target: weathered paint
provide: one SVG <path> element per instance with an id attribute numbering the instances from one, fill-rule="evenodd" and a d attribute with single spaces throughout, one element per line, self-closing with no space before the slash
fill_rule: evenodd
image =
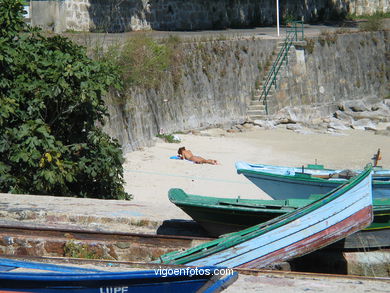
<path id="1" fill-rule="evenodd" d="M 293 211 L 301 207 L 303 207 L 315 201 L 314 199 L 265 200 L 238 198 L 225 198 L 195 195 L 186 193 L 181 189 L 173 188 L 168 191 L 169 200 L 185 212 L 198 223 L 211 235 L 217 237 L 223 234 L 236 232 Z M 374 219 L 372 224 L 364 230 L 383 229 L 390 228 L 390 198 L 388 199 L 376 199 L 373 201 Z"/>
<path id="2" fill-rule="evenodd" d="M 329 243 L 342 239 L 355 231 L 368 225 L 372 220 L 372 181 L 370 169 L 361 174 L 347 185 L 328 194 L 321 199 L 292 213 L 277 218 L 270 221 L 224 237 L 212 242 L 208 245 L 193 248 L 186 252 L 167 255 L 161 258 L 169 263 L 178 263 L 190 265 L 214 265 L 232 267 L 237 267 L 279 251 L 278 260 L 284 260 L 302 254 L 302 250 L 284 251 L 280 249 L 287 248 L 305 239 L 309 239 L 318 233 L 328 234 L 334 225 L 340 229 L 330 237 Z M 321 246 L 321 239 L 317 239 L 318 243 L 314 242 L 304 249 L 304 253 L 316 250 Z"/>
<path id="3" fill-rule="evenodd" d="M 95 271 L 79 272 L 77 267 L 74 267 L 74 272 L 68 272 L 72 268 L 68 267 L 66 272 L 63 272 L 64 266 L 62 266 L 54 272 L 50 272 L 56 265 L 51 265 L 32 263 L 32 267 L 39 270 L 32 272 L 0 272 L 0 290 L 15 292 L 15 291 L 49 293 L 60 292 L 103 293 L 148 292 L 218 292 L 221 288 L 226 287 L 237 279 L 237 273 L 230 272 L 219 275 L 213 271 L 219 268 L 209 267 L 197 268 L 194 273 L 186 273 L 186 270 L 177 271 L 175 270 L 170 274 L 165 274 L 160 270 L 135 271 L 115 272 L 110 272 L 99 270 Z M 27 262 L 18 262 L 23 267 L 31 267 Z M 40 267 L 49 272 L 41 272 Z M 0 259 L 1 266 L 3 259 Z M 5 260 L 6 264 L 10 260 Z M 199 271 L 204 273 L 195 273 Z"/>
<path id="4" fill-rule="evenodd" d="M 357 212 L 366 207 L 371 206 L 370 189 L 371 184 L 369 180 L 363 181 L 353 189 L 331 202 L 331 203 L 320 208 L 272 231 L 233 247 L 194 262 L 190 262 L 189 265 L 218 265 L 231 267 L 235 267 L 252 260 L 277 250 L 282 247 L 286 247 L 321 231 L 325 231 L 330 227 L 352 216 Z M 367 218 L 363 218 L 359 220 L 367 223 Z M 336 239 L 344 238 L 347 235 L 343 234 Z M 318 247 L 310 247 L 313 251 L 318 249 Z M 366 217 L 371 218 L 369 213 Z M 300 255 L 298 250 L 296 255 Z M 358 225 L 359 221 L 354 224 Z"/>
<path id="5" fill-rule="evenodd" d="M 361 229 L 366 225 L 370 223 L 371 219 L 367 216 L 370 212 L 370 207 L 367 207 L 345 220 L 302 240 L 281 249 L 275 251 L 265 256 L 239 266 L 241 268 L 257 268 L 275 262 L 294 257 L 298 255 L 303 255 L 326 246 L 334 242 L 347 233 L 351 234 Z"/>
<path id="6" fill-rule="evenodd" d="M 282 199 L 297 198 L 305 199 L 314 194 L 324 194 L 345 183 L 348 180 L 342 179 L 326 179 L 313 177 L 310 175 L 327 175 L 340 172 L 343 170 L 320 169 L 320 170 L 304 168 L 305 176 L 300 176 L 297 174 L 303 170 L 299 168 L 280 167 L 269 165 L 255 165 L 237 161 L 236 165 L 237 173 L 242 174 L 257 186 L 273 198 L 278 200 Z M 386 180 L 373 180 L 373 198 L 390 198 L 390 181 L 387 176 L 390 176 L 390 170 L 376 170 L 375 174 Z M 360 169 L 355 172 L 361 172 Z"/>

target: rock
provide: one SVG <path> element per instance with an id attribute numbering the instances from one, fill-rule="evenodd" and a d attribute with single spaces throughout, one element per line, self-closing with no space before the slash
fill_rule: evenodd
<path id="1" fill-rule="evenodd" d="M 386 100 L 383 101 L 379 103 L 377 103 L 371 106 L 371 111 L 377 111 L 379 110 L 390 111 L 390 103 L 389 104 L 386 103 Z M 389 99 L 389 103 L 390 101 Z"/>
<path id="2" fill-rule="evenodd" d="M 344 122 L 341 120 L 335 119 L 331 121 L 330 121 L 328 125 L 328 129 L 329 128 L 336 130 L 346 130 L 350 129 L 350 128 L 346 126 Z"/>
<path id="3" fill-rule="evenodd" d="M 319 125 L 323 123 L 323 118 L 316 118 L 314 119 L 313 119 L 308 123 L 314 125 Z"/>
<path id="4" fill-rule="evenodd" d="M 303 128 L 302 125 L 298 124 L 287 124 L 286 127 L 286 129 L 295 131 L 298 130 L 302 129 Z"/>
<path id="5" fill-rule="evenodd" d="M 247 129 L 249 129 L 253 128 L 253 124 L 251 123 L 244 123 L 242 126 Z"/>
<path id="6" fill-rule="evenodd" d="M 353 112 L 350 112 L 350 115 L 356 120 L 365 119 L 369 119 L 384 122 L 389 122 L 390 120 L 390 109 L 386 108 L 381 108 L 376 111 Z"/>
<path id="7" fill-rule="evenodd" d="M 271 120 L 256 120 L 255 119 L 254 124 L 264 128 L 267 129 L 271 129 L 275 128 L 275 122 Z"/>
<path id="8" fill-rule="evenodd" d="M 329 123 L 322 123 L 320 124 L 303 124 L 304 127 L 305 125 L 305 127 L 313 130 L 320 131 L 320 132 L 325 130 L 326 128 L 327 130 L 328 124 Z"/>
<path id="9" fill-rule="evenodd" d="M 335 112 L 334 115 L 337 119 L 345 121 L 347 124 L 351 125 L 353 121 L 353 118 L 345 112 L 339 110 Z"/>
<path id="10" fill-rule="evenodd" d="M 366 106 L 356 105 L 355 106 L 351 106 L 350 109 L 354 112 L 362 112 L 367 110 L 367 107 Z"/>
<path id="11" fill-rule="evenodd" d="M 343 111 L 347 111 L 350 110 L 354 112 L 361 112 L 370 110 L 370 108 L 361 100 L 352 100 L 350 101 L 346 101 L 342 103 L 339 105 L 339 109 Z"/>
<path id="12" fill-rule="evenodd" d="M 375 124 L 369 119 L 360 119 L 356 121 L 353 121 L 352 126 L 351 126 L 353 129 L 366 130 L 366 128 L 370 128 L 374 129 L 376 128 L 376 124 Z"/>
<path id="13" fill-rule="evenodd" d="M 280 118 L 275 121 L 276 124 L 292 124 L 297 122 L 295 121 L 290 118 L 284 117 L 286 118 Z"/>
<path id="14" fill-rule="evenodd" d="M 230 133 L 236 133 L 241 132 L 239 130 L 235 129 L 228 129 L 227 132 Z"/>
<path id="15" fill-rule="evenodd" d="M 194 135 L 199 135 L 202 133 L 198 130 L 191 130 L 190 133 Z"/>

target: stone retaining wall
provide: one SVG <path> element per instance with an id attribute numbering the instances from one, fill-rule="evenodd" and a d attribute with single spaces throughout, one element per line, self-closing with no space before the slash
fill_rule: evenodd
<path id="1" fill-rule="evenodd" d="M 183 43 L 179 46 L 184 53 L 180 77 L 174 86 L 173 77 L 167 73 L 159 89 L 130 89 L 119 103 L 116 97 L 108 97 L 106 102 L 109 106 L 110 118 L 104 129 L 112 136 L 118 138 L 125 151 L 130 151 L 151 145 L 160 131 L 167 133 L 210 127 L 228 127 L 246 120 L 247 108 L 272 53 L 276 48 L 277 40 L 249 38 L 233 40 L 218 40 L 201 42 Z M 278 85 L 279 90 L 275 96 L 268 101 L 271 115 L 286 106 L 295 106 L 310 105 L 305 115 L 318 117 L 318 113 L 313 110 L 321 106 L 321 112 L 324 117 L 334 112 L 341 101 L 360 99 L 380 100 L 389 95 L 388 85 L 390 77 L 388 73 L 389 31 L 330 35 L 321 40 L 316 38 L 310 39 L 300 53 L 303 63 L 298 60 L 296 52 L 292 52 L 289 65 Z"/>
<path id="2" fill-rule="evenodd" d="M 325 106 L 348 98 L 355 99 L 374 99 L 387 96 L 389 91 L 387 85 L 389 81 L 389 30 L 380 32 L 366 32 L 339 34 L 324 33 L 317 38 L 308 39 L 305 46 L 298 47 L 292 51 L 289 65 L 279 84 L 278 91 L 269 102 L 268 106 L 272 113 L 286 106 L 307 105 L 318 105 Z"/>
<path id="3" fill-rule="evenodd" d="M 275 24 L 276 15 L 275 0 L 214 0 L 210 1 L 202 0 L 185 1 L 181 0 L 64 0 L 60 1 L 31 1 L 31 23 L 59 32 L 70 30 L 81 31 L 116 32 L 143 30 L 193 30 L 216 29 L 246 27 Z M 280 0 L 280 13 L 282 21 L 293 18 L 298 19 L 304 18 L 305 22 L 318 21 L 329 19 L 340 19 L 341 15 L 352 14 L 359 15 L 390 11 L 390 0 L 313 0 L 309 1 L 295 0 L 284 1 Z"/>

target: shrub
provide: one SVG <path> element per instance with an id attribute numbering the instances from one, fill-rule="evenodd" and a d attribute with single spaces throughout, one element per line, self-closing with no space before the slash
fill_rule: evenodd
<path id="1" fill-rule="evenodd" d="M 102 98 L 111 87 L 121 88 L 116 68 L 107 63 L 94 61 L 88 58 L 83 48 L 60 36 L 46 37 L 24 26 L 23 17 L 23 7 L 20 0 L 0 0 L 0 192 L 23 193 L 105 198 L 129 198 L 123 187 L 123 156 L 118 142 L 112 139 L 97 127 L 97 123 L 103 124 L 108 112 Z"/>
<path id="2" fill-rule="evenodd" d="M 383 30 L 383 18 L 381 14 L 374 14 L 372 15 L 367 17 L 367 21 L 359 24 L 359 29 L 362 31 L 374 31 Z"/>

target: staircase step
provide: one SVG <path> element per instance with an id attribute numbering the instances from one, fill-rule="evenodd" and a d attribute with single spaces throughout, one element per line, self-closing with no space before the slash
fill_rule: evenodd
<path id="1" fill-rule="evenodd" d="M 252 100 L 248 106 L 248 111 L 247 113 L 251 120 L 262 119 L 266 119 L 267 117 L 265 109 L 264 102 L 263 86 L 266 85 L 266 80 L 270 71 L 275 63 L 277 57 L 280 53 L 286 44 L 286 41 L 279 41 L 274 48 L 272 55 L 270 59 L 271 65 L 268 65 L 263 68 L 262 72 L 264 72 L 263 80 L 260 81 L 260 84 L 253 94 Z M 287 63 L 290 52 L 290 50 L 287 54 L 287 59 L 280 63 L 279 62 L 280 67 L 278 72 L 274 78 L 277 86 L 287 68 Z M 269 88 L 266 100 L 270 100 L 276 91 L 275 85 L 271 84 L 268 84 Z"/>
<path id="2" fill-rule="evenodd" d="M 265 110 L 259 111 L 255 110 L 257 111 L 252 110 L 248 110 L 247 112 L 248 116 L 255 116 L 264 115 L 266 114 Z"/>
<path id="3" fill-rule="evenodd" d="M 248 106 L 264 106 L 264 105 L 263 101 L 261 101 L 258 99 L 253 99 L 250 101 L 250 105 Z"/>
<path id="4" fill-rule="evenodd" d="M 261 107 L 265 105 L 264 104 L 263 101 L 262 101 L 257 98 L 253 99 L 250 102 L 249 106 L 257 107 Z"/>
<path id="5" fill-rule="evenodd" d="M 248 115 L 249 117 L 252 121 L 257 120 L 265 120 L 269 117 L 265 114 L 261 115 Z"/>
<path id="6" fill-rule="evenodd" d="M 248 111 L 253 112 L 260 112 L 265 111 L 265 109 L 264 105 L 260 105 L 262 106 L 248 106 Z"/>

